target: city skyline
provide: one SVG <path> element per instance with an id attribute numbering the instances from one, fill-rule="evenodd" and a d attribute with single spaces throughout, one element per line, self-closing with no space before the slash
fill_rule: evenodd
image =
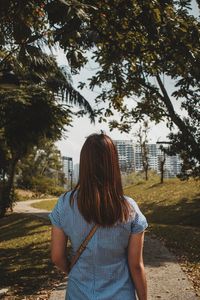
<path id="1" fill-rule="evenodd" d="M 142 154 L 141 147 L 139 143 L 134 143 L 130 140 L 114 140 L 118 153 L 119 160 L 120 170 L 125 173 L 138 172 L 143 171 Z M 175 155 L 171 156 L 166 154 L 164 155 L 161 149 L 159 144 L 147 143 L 146 146 L 147 146 L 148 166 L 148 170 L 155 170 L 160 175 L 160 165 L 164 158 L 165 157 L 164 169 L 164 173 L 165 177 L 174 177 L 181 172 L 181 160 L 179 155 Z"/>
<path id="2" fill-rule="evenodd" d="M 117 149 L 120 169 L 122 173 L 127 173 L 144 171 L 143 170 L 141 147 L 139 143 L 135 143 L 131 140 L 113 140 L 114 143 Z M 147 144 L 148 158 L 148 170 L 153 170 L 160 174 L 160 164 L 164 157 L 163 154 L 163 150 L 161 149 L 159 144 L 149 143 Z M 164 177 L 174 177 L 181 172 L 181 160 L 179 155 L 172 155 L 172 156 L 165 154 L 164 173 Z M 68 182 L 72 181 L 73 176 L 73 182 L 77 183 L 78 178 L 79 174 L 79 163 L 74 163 L 72 157 L 66 157 L 62 156 L 63 164 L 63 171 Z"/>

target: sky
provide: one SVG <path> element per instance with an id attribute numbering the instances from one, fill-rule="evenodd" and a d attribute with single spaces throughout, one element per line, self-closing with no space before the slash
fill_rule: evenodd
<path id="1" fill-rule="evenodd" d="M 107 123 L 98 123 L 97 120 L 95 124 L 91 124 L 87 116 L 81 118 L 74 118 L 72 125 L 74 127 L 67 127 L 67 131 L 62 139 L 56 143 L 63 156 L 73 157 L 73 164 L 77 164 L 79 161 L 80 151 L 83 144 L 87 136 L 93 133 L 100 133 L 100 130 L 102 130 L 113 139 L 128 140 L 132 140 L 136 142 L 136 139 L 134 135 L 140 125 L 134 125 L 130 133 L 129 134 L 121 133 L 117 130 L 110 131 Z M 157 140 L 161 141 L 166 140 L 167 135 L 169 134 L 169 130 L 164 122 L 157 124 L 150 123 L 150 130 L 148 135 L 149 143 L 156 143 Z M 90 60 L 79 75 L 73 76 L 73 83 L 74 87 L 77 87 L 79 81 L 85 81 L 85 79 L 91 77 L 95 72 L 97 67 Z M 92 91 L 85 88 L 79 92 L 87 99 L 91 105 L 94 103 L 94 100 L 98 93 L 98 90 Z M 58 50 L 54 53 L 57 59 L 59 65 L 67 65 L 66 55 L 60 50 Z M 173 85 L 168 78 L 164 78 L 164 83 L 170 95 L 173 89 Z M 175 106 L 175 110 L 182 116 L 184 112 L 180 108 L 180 104 L 173 100 L 173 105 Z M 193 0 L 193 8 L 196 15 L 198 9 L 195 5 L 195 3 Z M 114 117 L 119 119 L 117 112 Z"/>

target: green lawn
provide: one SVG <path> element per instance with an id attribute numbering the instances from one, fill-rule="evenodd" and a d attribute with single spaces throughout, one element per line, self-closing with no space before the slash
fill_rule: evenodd
<path id="1" fill-rule="evenodd" d="M 164 184 L 157 183 L 154 179 L 144 182 L 138 182 L 140 183 L 125 188 L 125 194 L 130 196 L 134 198 L 138 203 L 148 219 L 150 223 L 169 224 L 174 224 L 196 226 L 200 226 L 200 181 L 191 180 L 187 182 L 176 179 L 171 179 L 165 180 Z"/>
<path id="2" fill-rule="evenodd" d="M 9 296 L 14 296 L 14 299 L 33 299 L 33 295 L 40 294 L 41 298 L 36 299 L 47 299 L 46 296 L 53 287 L 56 282 L 59 282 L 63 275 L 57 271 L 50 261 L 50 231 L 51 229 L 49 221 L 24 214 L 19 214 L 13 213 L 0 220 L 0 269 L 0 288 L 9 288 Z"/>
<path id="3" fill-rule="evenodd" d="M 135 199 L 146 216 L 150 225 L 150 232 L 155 234 L 159 238 L 164 241 L 166 245 L 171 251 L 175 253 L 182 267 L 192 281 L 197 292 L 200 293 L 200 213 L 200 181 L 196 181 L 192 180 L 188 181 L 181 181 L 177 179 L 166 179 L 163 185 L 156 182 L 155 178 L 145 182 L 139 182 L 136 184 L 125 188 L 125 194 L 130 196 Z"/>
<path id="4" fill-rule="evenodd" d="M 125 195 L 130 196 L 135 199 L 147 218 L 149 225 L 150 233 L 156 234 L 158 238 L 164 241 L 167 247 L 176 254 L 184 270 L 192 280 L 197 291 L 200 291 L 200 207 L 200 181 L 191 180 L 187 181 L 181 181 L 177 179 L 171 179 L 165 180 L 164 184 L 159 184 L 159 178 L 153 177 L 146 181 L 136 178 L 136 183 L 129 186 L 124 189 Z M 44 208 L 51 211 L 58 199 L 39 202 L 33 206 L 39 208 Z"/>
<path id="5" fill-rule="evenodd" d="M 164 184 L 160 184 L 153 178 L 146 182 L 144 181 L 140 181 L 137 183 L 125 188 L 125 194 L 134 198 L 137 202 L 145 214 L 147 218 L 150 223 L 182 225 L 186 225 L 200 227 L 200 181 L 191 180 L 187 182 L 176 179 L 171 179 L 165 180 Z M 51 211 L 57 201 L 57 199 L 41 201 L 37 203 L 33 203 L 33 207 L 45 209 Z"/>
<path id="6" fill-rule="evenodd" d="M 32 207 L 36 208 L 43 209 L 50 211 L 52 210 L 58 199 L 59 198 L 54 198 L 52 199 L 40 201 L 37 203 L 32 204 Z"/>

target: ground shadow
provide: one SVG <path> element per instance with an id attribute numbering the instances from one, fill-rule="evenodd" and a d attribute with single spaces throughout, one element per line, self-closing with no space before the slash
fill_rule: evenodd
<path id="1" fill-rule="evenodd" d="M 185 197 L 180 199 L 178 203 L 174 204 L 174 203 L 166 205 L 165 202 L 167 201 L 156 201 L 149 204 L 148 202 L 144 202 L 140 204 L 142 211 L 144 211 L 147 218 L 151 223 L 166 224 L 182 225 L 189 226 L 200 227 L 200 199 L 199 195 L 195 195 L 191 200 Z"/>
<path id="2" fill-rule="evenodd" d="M 4 219 L 0 220 L 1 231 L 0 232 L 0 239 L 2 242 L 0 248 L 0 258 L 1 256 L 0 265 L 0 287 L 9 287 L 10 292 L 12 295 L 23 296 L 28 296 L 37 294 L 41 290 L 51 289 L 56 281 L 57 282 L 64 279 L 62 273 L 57 271 L 51 262 L 50 253 L 50 221 L 42 219 L 39 217 L 36 218 L 28 214 L 15 213 L 10 215 Z"/>

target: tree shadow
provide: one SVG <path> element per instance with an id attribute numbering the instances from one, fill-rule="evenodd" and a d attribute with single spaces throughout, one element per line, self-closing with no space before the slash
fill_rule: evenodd
<path id="1" fill-rule="evenodd" d="M 35 214 L 27 213 L 19 213 L 21 214 L 17 214 L 19 218 L 14 218 L 11 221 L 9 217 L 9 222 L 7 222 L 7 218 L 12 215 L 7 216 L 1 220 L 1 226 L 0 241 L 8 241 L 15 238 L 16 239 L 21 237 L 34 235 L 38 233 L 41 233 L 41 230 L 37 231 L 38 228 L 41 228 L 41 226 L 48 225 L 51 223 L 48 219 L 48 213 L 45 213 L 46 217 L 44 217 L 44 213 L 37 213 L 36 218 L 42 222 L 37 222 L 37 224 L 34 223 L 35 218 L 34 220 L 33 215 Z M 26 222 L 27 218 L 29 219 L 29 222 Z M 16 214 L 12 214 L 13 216 Z"/>
<path id="2" fill-rule="evenodd" d="M 158 255 L 154 253 L 159 250 L 161 254 L 165 251 L 162 247 L 164 241 L 168 249 L 173 252 L 179 257 L 186 257 L 188 262 L 194 264 L 198 264 L 200 261 L 200 209 L 200 193 L 194 195 L 193 199 L 189 199 L 186 197 L 181 198 L 178 203 L 174 204 L 170 204 L 166 205 L 166 201 L 161 201 L 150 203 L 141 203 L 140 205 L 141 209 L 144 213 L 150 225 L 149 231 L 161 239 L 160 250 L 158 248 L 156 251 L 157 246 L 147 241 L 145 248 L 146 258 L 147 256 L 146 262 L 148 265 L 151 261 L 151 255 Z M 160 262 L 158 261 L 154 266 L 158 265 L 164 261 L 162 260 L 170 261 L 170 256 L 164 254 L 164 256 L 160 257 Z"/>
<path id="3" fill-rule="evenodd" d="M 33 217 L 28 214 L 17 214 L 19 213 L 8 216 L 6 220 L 0 220 L 1 229 L 0 234 L 0 238 L 2 241 L 0 249 L 0 270 L 1 268 L 0 277 L 0 287 L 9 287 L 11 295 L 24 296 L 28 296 L 37 294 L 41 290 L 51 289 L 55 282 L 63 280 L 63 274 L 57 271 L 51 262 L 50 253 L 50 232 L 49 221 Z"/>
<path id="4" fill-rule="evenodd" d="M 200 227 L 200 198 L 197 193 L 192 199 L 188 199 L 187 197 L 181 198 L 178 203 L 174 204 L 174 203 L 166 205 L 166 201 L 157 201 L 149 203 L 145 202 L 140 204 L 141 210 L 145 212 L 145 215 L 149 221 L 149 222 L 153 223 L 164 224 L 171 224 L 178 225 L 193 226 Z"/>

